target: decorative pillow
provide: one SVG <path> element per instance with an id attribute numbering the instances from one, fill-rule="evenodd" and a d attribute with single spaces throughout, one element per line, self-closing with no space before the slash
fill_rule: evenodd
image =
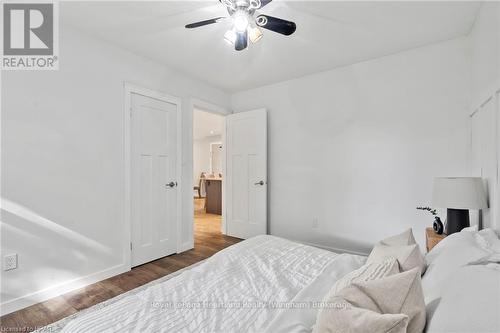
<path id="1" fill-rule="evenodd" d="M 340 297 L 336 297 L 330 300 L 336 304 L 336 313 L 330 313 L 318 316 L 318 319 L 313 329 L 313 333 L 323 333 L 327 332 L 338 333 L 365 333 L 369 332 L 376 333 L 406 333 L 409 319 L 407 315 L 401 314 L 381 314 L 373 311 L 355 307 L 350 304 Z"/>
<path id="2" fill-rule="evenodd" d="M 347 274 L 336 282 L 329 292 L 329 295 L 333 295 L 337 293 L 342 289 L 355 282 L 364 282 L 381 278 L 387 276 L 399 273 L 400 272 L 398 260 L 394 257 L 390 257 L 380 262 L 375 262 L 368 264 L 366 264 L 359 268 Z"/>
<path id="3" fill-rule="evenodd" d="M 389 237 L 379 242 L 381 243 L 379 244 L 391 246 L 408 245 L 412 245 L 417 243 L 416 242 L 411 228 L 410 228 L 405 231 L 397 235 Z"/>
<path id="4" fill-rule="evenodd" d="M 422 333 L 425 326 L 426 318 L 424 298 L 421 285 L 420 268 L 415 268 L 409 271 L 366 282 L 356 282 L 340 290 L 337 294 L 332 296 L 329 300 L 331 306 L 319 310 L 314 332 L 349 332 L 353 333 L 362 332 L 397 332 Z"/>
<path id="5" fill-rule="evenodd" d="M 370 254 L 367 260 L 367 264 L 381 262 L 388 258 L 393 257 L 398 260 L 401 271 L 407 271 L 417 267 L 419 268 L 422 275 L 425 271 L 426 267 L 425 260 L 419 248 L 418 244 L 409 245 L 389 246 L 380 244 L 376 244 Z"/>

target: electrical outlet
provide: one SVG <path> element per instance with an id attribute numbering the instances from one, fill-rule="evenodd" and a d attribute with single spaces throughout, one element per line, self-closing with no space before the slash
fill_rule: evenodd
<path id="1" fill-rule="evenodd" d="M 12 254 L 9 254 L 4 256 L 3 261 L 3 270 L 6 271 L 16 269 L 18 265 L 18 257 L 16 253 Z"/>
<path id="2" fill-rule="evenodd" d="M 314 217 L 312 221 L 312 228 L 316 228 L 315 229 L 319 227 L 319 219 L 316 217 Z"/>

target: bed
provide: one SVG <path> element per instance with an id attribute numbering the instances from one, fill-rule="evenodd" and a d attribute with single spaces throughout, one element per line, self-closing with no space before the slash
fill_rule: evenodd
<path id="1" fill-rule="evenodd" d="M 348 254 L 339 254 L 268 235 L 252 238 L 232 246 L 216 254 L 201 264 L 188 270 L 173 278 L 146 288 L 79 316 L 70 321 L 62 328 L 63 332 L 248 332 L 310 332 L 316 320 L 317 306 L 334 283 L 348 273 L 364 265 L 366 257 Z M 490 308 L 476 317 L 472 304 L 457 308 L 473 316 L 473 331 L 463 324 L 464 320 L 455 320 L 457 298 L 453 290 L 437 287 L 423 277 L 424 290 L 429 289 L 427 300 L 428 308 L 428 332 L 500 332 L 498 309 L 500 302 L 500 270 L 480 265 L 467 267 L 464 278 L 454 279 L 460 283 L 479 278 L 486 282 L 480 292 L 474 292 L 473 300 Z M 444 246 L 438 248 L 427 273 L 433 278 L 443 278 L 437 268 L 444 251 Z M 469 291 L 461 291 L 468 295 L 472 294 L 472 283 L 465 283 Z M 459 270 L 463 268 L 460 263 L 455 263 Z M 445 330 L 449 326 L 454 330 Z"/>

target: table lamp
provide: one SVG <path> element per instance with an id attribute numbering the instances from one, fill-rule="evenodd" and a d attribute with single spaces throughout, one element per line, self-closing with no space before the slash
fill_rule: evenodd
<path id="1" fill-rule="evenodd" d="M 486 199 L 486 195 L 482 178 L 476 177 L 439 177 L 434 179 L 433 196 L 432 201 L 433 207 L 443 208 L 447 209 L 446 235 L 461 231 L 464 227 L 470 227 L 469 209 L 482 209 L 488 207 Z"/>

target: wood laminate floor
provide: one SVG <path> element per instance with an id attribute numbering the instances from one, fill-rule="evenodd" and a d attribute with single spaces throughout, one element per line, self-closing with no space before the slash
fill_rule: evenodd
<path id="1" fill-rule="evenodd" d="M 178 254 L 168 256 L 134 268 L 130 271 L 110 278 L 80 289 L 73 291 L 4 316 L 0 317 L 0 332 L 29 332 L 54 322 L 79 311 L 169 274 L 207 258 L 221 250 L 242 240 L 223 235 L 220 233 L 221 216 L 204 213 L 204 199 L 195 199 L 195 244 L 194 249 Z"/>

